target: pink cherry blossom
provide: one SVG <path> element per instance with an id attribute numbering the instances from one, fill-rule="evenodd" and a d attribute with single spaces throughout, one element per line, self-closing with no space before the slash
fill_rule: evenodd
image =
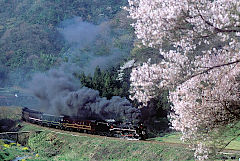
<path id="1" fill-rule="evenodd" d="M 167 88 L 170 90 L 169 99 L 173 104 L 172 109 L 175 112 L 170 114 L 171 123 L 173 128 L 183 133 L 182 139 L 195 142 L 195 155 L 198 160 L 207 160 L 210 152 L 208 148 L 211 144 L 213 139 L 213 133 L 217 133 L 223 127 L 240 121 L 240 88 L 239 84 L 240 68 L 240 44 L 239 40 L 240 30 L 240 1 L 236 0 L 216 0 L 212 1 L 208 0 L 129 0 L 129 7 L 125 9 L 128 10 L 131 18 L 137 20 L 132 25 L 135 29 L 136 34 L 143 44 L 152 47 L 159 48 L 159 54 L 164 55 L 164 60 L 155 65 L 148 62 L 133 68 L 131 75 L 131 99 L 136 99 L 141 102 L 146 106 L 149 101 L 158 94 L 158 89 Z M 164 50 L 164 42 L 172 43 L 173 49 L 169 50 Z"/>

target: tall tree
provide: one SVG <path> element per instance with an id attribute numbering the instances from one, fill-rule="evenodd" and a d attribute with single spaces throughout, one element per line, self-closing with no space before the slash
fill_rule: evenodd
<path id="1" fill-rule="evenodd" d="M 118 75 L 118 71 L 117 68 L 112 68 L 104 71 L 102 70 L 98 67 L 96 67 L 95 71 L 93 76 L 89 75 L 87 76 L 83 73 L 80 74 L 76 73 L 74 74 L 76 78 L 78 78 L 81 82 L 82 86 L 85 86 L 93 89 L 98 90 L 101 97 L 107 97 L 105 98 L 110 99 L 114 96 L 116 96 L 127 97 L 128 99 L 129 91 L 128 93 L 129 87 L 129 83 L 130 82 L 117 80 Z M 123 79 L 125 80 L 129 80 L 129 76 L 128 79 L 126 78 Z"/>
<path id="2" fill-rule="evenodd" d="M 92 80 L 93 88 L 97 90 L 101 90 L 101 89 L 103 86 L 102 82 L 103 84 L 103 78 L 101 70 L 99 67 L 96 67 Z"/>
<path id="3" fill-rule="evenodd" d="M 159 54 L 165 58 L 162 61 L 156 64 L 145 63 L 133 69 L 131 76 L 131 92 L 133 95 L 132 99 L 137 99 L 147 105 L 150 99 L 157 95 L 156 90 L 170 88 L 169 99 L 173 103 L 172 110 L 175 112 L 170 115 L 173 128 L 183 133 L 183 140 L 190 140 L 196 144 L 195 157 L 200 160 L 205 160 L 209 158 L 209 153 L 214 152 L 207 148 L 214 145 L 219 141 L 222 145 L 223 141 L 219 138 L 234 127 L 239 126 L 240 116 L 240 97 L 239 93 L 240 57 L 240 45 L 239 41 L 240 31 L 240 2 L 236 0 L 135 0 L 129 0 L 129 7 L 127 8 L 132 18 L 136 20 L 134 26 L 137 37 L 142 40 L 142 44 L 159 49 Z M 164 42 L 170 43 L 173 48 L 166 50 L 164 49 Z M 233 137 L 240 136 L 235 130 Z"/>

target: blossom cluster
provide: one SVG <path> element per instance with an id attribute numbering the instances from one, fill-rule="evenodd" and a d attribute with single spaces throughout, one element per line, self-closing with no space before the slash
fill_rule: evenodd
<path id="1" fill-rule="evenodd" d="M 199 43 L 209 43 L 208 38 L 214 34 L 218 33 L 222 41 L 225 41 L 229 38 L 228 33 L 234 31 L 237 35 L 239 34 L 238 30 L 240 23 L 240 14 L 239 16 L 240 8 L 240 2 L 237 0 L 216 0 L 212 1 L 206 0 L 153 0 L 149 1 L 145 0 L 129 0 L 129 6 L 130 6 L 127 10 L 129 11 L 131 18 L 136 19 L 136 23 L 133 24 L 136 30 L 136 34 L 138 38 L 142 40 L 143 44 L 151 46 L 161 45 L 164 41 L 169 40 L 175 45 L 179 45 L 183 47 L 187 50 L 194 49 L 196 46 L 196 39 L 198 39 Z"/>
<path id="2" fill-rule="evenodd" d="M 137 37 L 142 40 L 143 44 L 152 47 L 158 48 L 161 55 L 164 56 L 164 60 L 157 64 L 145 63 L 133 68 L 131 75 L 131 91 L 132 95 L 131 99 L 137 99 L 145 105 L 155 96 L 158 94 L 156 89 L 168 88 L 170 90 L 169 99 L 173 104 L 172 109 L 175 112 L 170 115 L 173 128 L 183 133 L 183 140 L 198 140 L 196 148 L 196 157 L 200 160 L 207 160 L 208 153 L 203 149 L 207 147 L 203 143 L 207 141 L 210 132 L 218 128 L 234 122 L 239 121 L 240 116 L 240 86 L 239 82 L 240 70 L 240 45 L 239 41 L 240 31 L 240 1 L 236 0 L 150 0 L 129 0 L 129 7 L 125 8 L 130 12 L 130 17 L 137 21 L 133 24 Z M 166 50 L 162 48 L 164 42 L 170 43 L 174 49 Z"/>

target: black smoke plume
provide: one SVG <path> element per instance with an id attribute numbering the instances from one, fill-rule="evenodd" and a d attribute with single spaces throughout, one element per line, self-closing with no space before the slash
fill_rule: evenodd
<path id="1" fill-rule="evenodd" d="M 62 65 L 57 69 L 52 69 L 45 73 L 37 74 L 33 77 L 29 87 L 33 95 L 37 97 L 40 103 L 40 110 L 44 112 L 56 115 L 64 115 L 77 116 L 87 118 L 108 119 L 112 119 L 124 121 L 132 121 L 140 118 L 140 110 L 132 107 L 130 102 L 126 99 L 115 95 L 110 101 L 105 98 L 101 98 L 98 91 L 81 86 L 81 83 L 74 78 L 73 73 L 81 71 L 87 74 L 92 74 L 97 65 L 101 68 L 107 68 L 120 62 L 123 57 L 128 52 L 124 52 L 114 46 L 113 41 L 113 35 L 110 34 L 111 30 L 108 22 L 104 22 L 99 25 L 91 24 L 87 22 L 83 22 L 80 17 L 75 17 L 75 18 L 63 21 L 59 26 L 59 32 L 64 38 L 69 47 L 69 48 L 63 56 L 68 58 L 67 64 Z"/>
<path id="2" fill-rule="evenodd" d="M 107 119 L 114 119 L 120 121 L 137 121 L 140 117 L 140 110 L 132 107 L 130 102 L 126 99 L 118 96 L 114 96 L 110 101 L 105 98 L 101 98 L 98 91 L 84 87 L 81 87 L 80 83 L 74 79 L 73 75 L 68 72 L 64 72 L 64 70 L 57 69 L 59 70 L 54 69 L 49 71 L 45 74 L 38 74 L 34 76 L 32 81 L 29 86 L 33 94 L 39 99 L 40 103 L 40 109 L 44 112 L 53 114 L 58 115 L 64 115 L 77 116 L 86 118 Z"/>
<path id="3" fill-rule="evenodd" d="M 104 70 L 110 68 L 110 67 L 119 65 L 121 61 L 123 61 L 130 52 L 119 48 L 114 44 L 116 35 L 112 34 L 113 30 L 110 25 L 110 21 L 105 21 L 98 25 L 90 24 L 92 23 L 82 21 L 80 17 L 74 17 L 74 18 L 66 20 L 60 23 L 58 30 L 64 39 L 66 43 L 69 47 L 67 51 L 64 53 L 64 57 L 68 59 L 68 63 L 73 64 L 81 68 L 79 69 L 86 74 L 93 74 L 97 66 Z"/>

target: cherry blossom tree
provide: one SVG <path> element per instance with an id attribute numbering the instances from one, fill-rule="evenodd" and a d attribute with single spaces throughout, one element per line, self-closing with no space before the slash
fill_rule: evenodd
<path id="1" fill-rule="evenodd" d="M 182 132 L 184 140 L 192 141 L 195 146 L 195 155 L 198 160 L 205 160 L 209 158 L 209 154 L 214 152 L 217 149 L 211 148 L 217 142 L 218 149 L 220 144 L 227 146 L 231 140 L 226 142 L 219 138 L 234 127 L 239 126 L 240 116 L 240 52 L 240 1 L 236 0 L 134 0 L 129 0 L 129 5 L 128 10 L 131 18 L 136 21 L 133 25 L 136 34 L 143 44 L 150 47 L 158 48 L 160 53 L 165 59 L 157 64 L 152 64 L 148 62 L 133 68 L 131 75 L 131 99 L 136 99 L 146 105 L 151 99 L 157 95 L 156 89 L 162 89 L 166 88 L 170 90 L 169 99 L 173 104 L 172 109 L 175 112 L 170 114 L 171 123 L 173 128 Z M 164 50 L 164 42 L 171 43 L 171 50 Z M 240 135 L 235 130 L 234 138 Z"/>

